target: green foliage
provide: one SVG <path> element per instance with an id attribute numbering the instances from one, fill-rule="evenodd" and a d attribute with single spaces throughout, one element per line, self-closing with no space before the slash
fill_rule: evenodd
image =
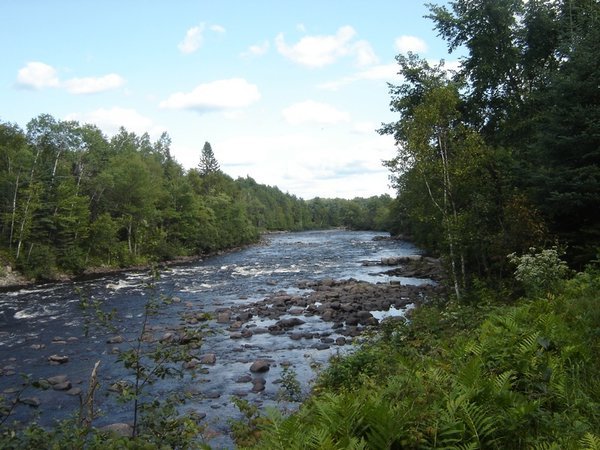
<path id="1" fill-rule="evenodd" d="M 243 416 L 239 419 L 229 419 L 230 431 L 236 443 L 241 447 L 247 447 L 255 445 L 258 441 L 260 437 L 260 426 L 265 423 L 265 418 L 261 415 L 258 407 L 244 399 L 233 396 L 231 401 L 238 409 Z"/>
<path id="2" fill-rule="evenodd" d="M 302 388 L 300 383 L 297 378 L 296 372 L 288 366 L 284 366 L 282 372 L 281 377 L 280 388 L 278 391 L 277 396 L 278 400 L 293 402 L 299 402 L 303 400 Z"/>
<path id="3" fill-rule="evenodd" d="M 568 273 L 568 267 L 566 263 L 560 259 L 560 255 L 556 247 L 539 251 L 539 252 L 533 247 L 529 249 L 529 253 L 518 256 L 514 253 L 508 255 L 509 261 L 516 266 L 514 274 L 516 280 L 522 283 L 528 295 L 533 296 L 543 294 L 556 288 L 560 281 L 566 277 Z"/>
<path id="4" fill-rule="evenodd" d="M 595 1 L 453 0 L 444 5 L 428 5 L 433 24 L 452 52 L 460 48 L 466 51 L 456 72 L 445 71 L 443 64 L 433 65 L 413 54 L 396 56 L 404 83 L 390 86 L 391 108 L 400 114 L 399 121 L 383 125 L 380 132 L 395 136 L 398 148 L 396 157 L 386 162 L 398 190 L 398 199 L 394 209 L 393 228 L 413 236 L 417 244 L 444 257 L 457 295 L 462 283 L 470 288 L 471 277 L 492 279 L 506 276 L 510 268 L 504 256 L 513 252 L 522 253 L 531 247 L 546 247 L 552 241 L 567 249 L 566 260 L 579 271 L 594 259 L 600 246 L 600 210 L 598 186 L 600 159 L 598 75 L 599 26 L 600 6 Z"/>
<path id="5" fill-rule="evenodd" d="M 313 395 L 298 412 L 287 417 L 272 413 L 267 414 L 260 441 L 252 448 L 558 448 L 565 449 L 596 448 L 598 439 L 595 433 L 600 426 L 600 392 L 597 381 L 600 375 L 600 364 L 595 356 L 600 349 L 597 297 L 600 280 L 599 272 L 591 270 L 563 282 L 546 298 L 531 297 L 512 307 L 494 300 L 488 308 L 463 303 L 421 306 L 412 313 L 409 321 L 389 321 L 380 332 L 352 354 L 334 361 L 323 374 Z"/>

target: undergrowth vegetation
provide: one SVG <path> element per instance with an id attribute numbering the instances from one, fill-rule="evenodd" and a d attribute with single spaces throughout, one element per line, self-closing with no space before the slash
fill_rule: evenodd
<path id="1" fill-rule="evenodd" d="M 600 288 L 600 271 L 589 269 L 569 280 L 554 285 L 552 291 L 525 298 L 513 303 L 491 299 L 471 305 L 450 302 L 444 305 L 424 305 L 412 311 L 409 321 L 392 320 L 352 355 L 334 360 L 321 376 L 312 396 L 295 415 L 284 417 L 273 409 L 261 424 L 262 432 L 253 447 L 264 449 L 385 448 L 600 449 L 600 363 L 597 357 L 600 351 L 600 310 L 597 305 Z"/>

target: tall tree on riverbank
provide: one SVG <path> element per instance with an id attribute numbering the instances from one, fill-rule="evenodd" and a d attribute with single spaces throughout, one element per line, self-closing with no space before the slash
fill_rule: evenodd
<path id="1" fill-rule="evenodd" d="M 202 176 L 205 176 L 216 173 L 220 171 L 220 167 L 209 142 L 205 142 L 201 153 L 199 165 L 198 164 L 199 171 Z"/>
<path id="2" fill-rule="evenodd" d="M 392 110 L 401 114 L 398 121 L 384 126 L 381 132 L 394 135 L 398 144 L 398 156 L 387 163 L 395 179 L 399 194 L 396 221 L 415 236 L 418 244 L 445 256 L 453 274 L 458 275 L 463 271 L 451 269 L 464 259 L 466 271 L 479 278 L 506 274 L 506 254 L 557 241 L 566 247 L 570 262 L 580 267 L 594 258 L 600 246 L 600 132 L 599 62 L 596 56 L 600 51 L 600 3 L 587 1 L 455 0 L 444 6 L 430 5 L 432 20 L 451 51 L 466 47 L 467 52 L 456 75 L 446 74 L 413 55 L 397 56 L 404 84 L 390 87 Z"/>
<path id="3" fill-rule="evenodd" d="M 600 245 L 600 139 L 600 97 L 598 87 L 600 80 L 600 64 L 597 56 L 600 52 L 600 2 L 584 0 L 546 0 L 536 1 L 514 0 L 453 0 L 446 6 L 430 6 L 432 18 L 439 33 L 447 41 L 450 52 L 462 46 L 469 52 L 462 60 L 459 76 L 467 81 L 462 110 L 468 123 L 481 133 L 488 146 L 509 151 L 511 163 L 504 169 L 509 187 L 521 191 L 534 208 L 543 214 L 551 239 L 558 238 L 566 247 L 570 261 L 580 267 L 595 257 Z"/>

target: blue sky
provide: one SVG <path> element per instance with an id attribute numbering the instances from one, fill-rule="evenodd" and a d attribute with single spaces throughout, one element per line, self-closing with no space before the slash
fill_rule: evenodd
<path id="1" fill-rule="evenodd" d="M 399 83 L 394 56 L 411 50 L 431 60 L 445 58 L 450 66 L 457 57 L 448 54 L 431 21 L 422 17 L 428 12 L 422 3 L 410 1 L 324 1 L 208 1 L 106 0 L 99 2 L 80 0 L 5 0 L 0 3 L 0 40 L 4 43 L 0 80 L 0 120 L 25 126 L 29 120 L 45 112 L 57 118 L 97 124 L 109 138 L 122 126 L 138 134 L 148 132 L 154 140 L 165 130 L 172 137 L 172 154 L 186 169 L 196 166 L 205 141 L 210 142 L 223 171 L 234 177 L 249 175 L 258 181 L 307 199 L 315 196 L 352 198 L 391 193 L 387 171 L 380 162 L 395 155 L 394 141 L 375 132 L 381 123 L 397 119 L 389 110 L 388 82 Z"/>

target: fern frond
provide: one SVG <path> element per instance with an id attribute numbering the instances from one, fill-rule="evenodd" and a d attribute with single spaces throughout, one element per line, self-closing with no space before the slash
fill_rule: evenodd
<path id="1" fill-rule="evenodd" d="M 536 331 L 536 332 L 524 337 L 518 345 L 517 347 L 521 355 L 530 354 L 536 351 L 539 348 L 538 339 L 540 333 Z"/>
<path id="2" fill-rule="evenodd" d="M 514 377 L 515 377 L 514 371 L 508 370 L 494 377 L 492 381 L 495 389 L 495 394 L 497 395 L 504 392 L 509 391 L 512 389 Z"/>
<path id="3" fill-rule="evenodd" d="M 461 406 L 461 415 L 479 446 L 489 444 L 491 437 L 497 430 L 496 417 L 488 413 L 488 412 L 483 406 L 477 405 L 471 402 L 464 402 Z"/>
<path id="4" fill-rule="evenodd" d="M 600 450 L 600 436 L 598 436 L 589 432 L 585 434 L 585 435 L 580 441 L 580 446 L 581 444 L 583 450 Z"/>

